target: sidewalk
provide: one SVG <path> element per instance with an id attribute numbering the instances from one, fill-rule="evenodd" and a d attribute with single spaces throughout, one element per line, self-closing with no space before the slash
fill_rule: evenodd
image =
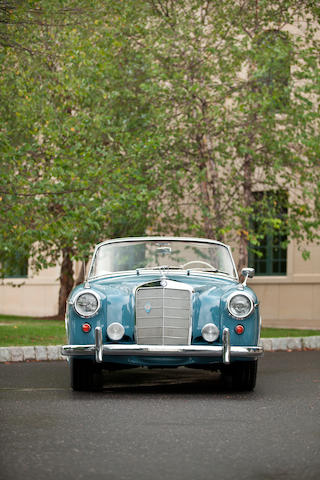
<path id="1" fill-rule="evenodd" d="M 11 362 L 36 361 L 67 360 L 65 359 L 67 358 L 61 355 L 61 346 L 57 345 L 58 346 L 24 346 L 0 347 L 0 363 Z M 260 343 L 263 345 L 265 351 L 281 351 L 304 350 L 320 350 L 320 336 L 309 336 L 305 337 L 268 338 L 262 338 Z"/>

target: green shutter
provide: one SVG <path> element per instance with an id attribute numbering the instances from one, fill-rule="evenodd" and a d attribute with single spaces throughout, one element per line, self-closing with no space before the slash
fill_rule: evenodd
<path id="1" fill-rule="evenodd" d="M 23 277 L 24 278 L 28 276 L 28 255 L 24 252 L 20 251 L 16 251 L 13 253 L 6 253 L 1 255 L 1 271 L 2 277 L 9 278 L 19 278 Z"/>
<path id="2" fill-rule="evenodd" d="M 268 231 L 260 240 L 260 245 L 249 245 L 248 258 L 248 262 L 249 266 L 255 268 L 256 275 L 260 276 L 273 275 L 277 276 L 286 275 L 287 271 L 287 249 L 284 245 L 286 244 L 287 236 L 274 230 L 275 231 Z M 282 218 L 287 212 L 286 203 L 287 193 L 280 190 L 277 194 L 277 218 Z M 255 194 L 257 198 L 264 196 L 266 196 L 267 200 L 274 201 L 275 192 L 264 192 Z M 256 215 L 253 215 L 250 224 L 256 234 L 259 230 L 259 226 Z"/>

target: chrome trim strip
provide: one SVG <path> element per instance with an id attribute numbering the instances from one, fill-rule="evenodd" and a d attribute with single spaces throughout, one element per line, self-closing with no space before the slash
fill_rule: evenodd
<path id="1" fill-rule="evenodd" d="M 228 328 L 224 328 L 222 337 L 223 341 L 223 363 L 225 364 L 229 364 L 230 362 L 231 349 L 230 342 L 230 332 Z"/>
<path id="2" fill-rule="evenodd" d="M 137 270 L 131 270 L 115 272 L 111 272 L 93 276 L 88 279 L 88 283 L 89 282 L 102 278 L 114 278 L 130 276 L 134 275 L 141 276 L 146 275 L 144 276 L 159 274 L 159 278 L 161 281 L 162 277 L 158 269 L 139 268 L 139 274 L 137 274 Z M 235 283 L 243 290 L 242 284 L 238 284 L 237 278 L 228 274 L 220 272 L 205 272 L 194 270 L 168 270 L 168 271 L 176 276 L 184 276 L 189 275 L 196 276 L 200 276 L 220 278 L 226 278 Z"/>
<path id="3" fill-rule="evenodd" d="M 103 355 L 120 356 L 126 356 L 130 355 L 137 356 L 172 356 L 211 357 L 219 357 L 223 360 L 225 354 L 225 360 L 228 360 L 228 350 L 231 357 L 258 357 L 263 355 L 264 350 L 262 346 L 230 346 L 230 348 L 222 346 L 190 345 L 182 346 L 160 345 L 116 344 L 104 344 L 102 348 Z M 88 355 L 94 355 L 96 351 L 96 345 L 65 345 L 61 347 L 61 353 L 65 356 Z"/>
<path id="4" fill-rule="evenodd" d="M 164 293 L 165 295 L 165 290 L 166 286 L 162 287 L 162 323 L 162 344 L 164 344 L 164 339 L 165 321 L 165 298 Z M 136 294 L 139 290 L 141 289 L 137 289 Z M 167 286 L 167 283 L 166 284 Z M 190 321 L 189 322 L 190 324 Z"/>
<path id="5" fill-rule="evenodd" d="M 234 259 L 232 254 L 231 247 L 228 245 L 223 244 L 227 247 L 227 249 L 229 252 L 230 257 L 232 262 L 233 268 L 236 275 L 236 276 L 232 278 L 236 278 L 239 283 L 239 277 L 236 267 Z"/>
<path id="6" fill-rule="evenodd" d="M 261 334 L 262 322 L 262 318 L 260 314 L 259 317 L 259 325 L 258 329 L 259 327 L 258 332 L 258 344 L 260 344 Z"/>
<path id="7" fill-rule="evenodd" d="M 101 363 L 103 359 L 103 352 L 102 333 L 102 328 L 100 327 L 96 327 L 95 330 L 95 358 L 97 363 Z"/>
<path id="8" fill-rule="evenodd" d="M 112 243 L 130 242 L 143 241 L 179 241 L 194 242 L 198 242 L 216 244 L 228 247 L 225 243 L 215 240 L 205 238 L 197 237 L 186 237 L 164 236 L 142 236 L 140 237 L 126 237 L 106 240 L 98 244 L 97 247 L 99 247 L 102 245 Z"/>

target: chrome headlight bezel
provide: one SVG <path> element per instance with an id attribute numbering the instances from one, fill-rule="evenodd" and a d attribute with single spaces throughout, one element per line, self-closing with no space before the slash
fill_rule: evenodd
<path id="1" fill-rule="evenodd" d="M 101 300 L 99 295 L 95 292 L 91 290 L 85 289 L 87 290 L 82 290 L 78 292 L 73 301 L 73 307 L 75 311 L 80 317 L 85 318 L 90 318 L 96 315 L 99 310 L 101 306 Z M 84 312 L 79 310 L 79 307 L 77 307 L 77 303 L 80 297 L 85 294 L 90 295 L 91 295 L 95 298 L 97 302 L 97 306 L 95 310 L 91 312 Z"/>
<path id="2" fill-rule="evenodd" d="M 227 307 L 229 315 L 238 320 L 242 320 L 250 316 L 253 311 L 254 307 L 254 302 L 251 296 L 245 292 L 241 292 L 237 291 L 238 292 L 234 292 L 230 295 L 229 296 L 227 300 Z M 231 301 L 237 296 L 241 296 L 245 297 L 249 300 L 250 306 L 249 311 L 242 315 L 238 314 L 237 314 L 232 310 Z"/>

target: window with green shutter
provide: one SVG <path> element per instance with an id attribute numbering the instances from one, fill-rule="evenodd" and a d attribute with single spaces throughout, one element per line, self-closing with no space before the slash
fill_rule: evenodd
<path id="1" fill-rule="evenodd" d="M 23 251 L 16 251 L 12 253 L 2 252 L 1 257 L 1 276 L 5 278 L 24 278 L 28 276 L 28 255 Z"/>
<path id="2" fill-rule="evenodd" d="M 286 244 L 287 236 L 282 229 L 275 229 L 267 228 L 264 234 L 259 234 L 259 245 L 249 244 L 248 260 L 250 267 L 255 268 L 256 275 L 275 275 L 277 276 L 286 275 L 287 271 L 287 249 Z M 253 214 L 251 224 L 254 230 L 258 234 L 262 231 L 261 227 L 262 217 L 261 213 L 263 210 L 262 205 L 268 210 L 268 203 L 273 210 L 273 215 L 280 220 L 284 220 L 287 213 L 287 193 L 282 190 L 277 192 L 262 192 L 255 194 L 257 200 L 256 207 L 257 209 L 261 208 L 258 215 Z"/>

